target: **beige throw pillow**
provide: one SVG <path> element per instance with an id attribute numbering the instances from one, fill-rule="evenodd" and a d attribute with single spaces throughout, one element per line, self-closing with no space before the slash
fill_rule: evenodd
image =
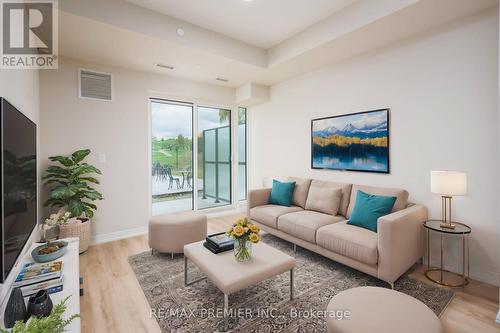
<path id="1" fill-rule="evenodd" d="M 324 213 L 332 215 L 337 215 L 339 209 L 340 203 L 342 196 L 342 192 L 341 188 L 337 188 L 314 186 L 314 181 L 310 187 L 309 192 L 306 203 L 305 209 Z"/>
<path id="2" fill-rule="evenodd" d="M 294 177 L 290 177 L 289 176 L 288 181 L 295 181 L 296 183 L 292 199 L 292 204 L 296 206 L 298 206 L 302 208 L 305 208 L 307 198 L 311 182 L 311 179 L 305 179 Z"/>

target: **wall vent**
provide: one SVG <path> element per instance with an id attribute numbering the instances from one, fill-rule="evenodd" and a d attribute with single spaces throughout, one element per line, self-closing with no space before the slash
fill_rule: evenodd
<path id="1" fill-rule="evenodd" d="M 112 78 L 111 74 L 93 71 L 84 69 L 79 69 L 79 97 L 84 98 L 101 100 L 112 101 Z"/>

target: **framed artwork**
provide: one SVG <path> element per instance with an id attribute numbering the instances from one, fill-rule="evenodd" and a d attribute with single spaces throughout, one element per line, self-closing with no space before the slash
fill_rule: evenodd
<path id="1" fill-rule="evenodd" d="M 311 120 L 311 168 L 316 169 L 326 169 L 384 173 L 390 173 L 389 144 L 389 109 L 375 110 L 316 119 Z"/>

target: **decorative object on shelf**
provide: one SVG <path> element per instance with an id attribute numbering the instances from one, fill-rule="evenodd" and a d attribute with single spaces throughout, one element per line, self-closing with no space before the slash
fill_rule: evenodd
<path id="1" fill-rule="evenodd" d="M 390 173 L 389 146 L 389 109 L 378 109 L 380 110 L 369 111 L 315 119 L 311 120 L 311 168 L 316 169 L 327 169 L 385 173 Z"/>
<path id="2" fill-rule="evenodd" d="M 10 330 L 6 330 L 0 329 L 0 333 L 37 332 L 43 332 L 60 333 L 65 332 L 65 329 L 72 321 L 81 316 L 78 314 L 74 314 L 65 319 L 63 317 L 67 307 L 66 303 L 69 297 L 69 296 L 59 303 L 55 305 L 49 315 L 45 317 L 32 316 L 26 323 L 22 320 L 16 321 L 12 329 Z"/>
<path id="3" fill-rule="evenodd" d="M 53 304 L 51 298 L 46 290 L 39 290 L 36 294 L 31 296 L 28 301 L 27 312 L 28 312 L 28 316 L 45 317 L 49 316 L 53 308 Z"/>
<path id="4" fill-rule="evenodd" d="M 44 233 L 43 239 L 44 241 L 48 241 L 48 242 L 57 240 L 57 239 L 59 235 L 59 225 L 52 226 L 48 226 L 44 224 L 43 226 L 42 224 L 43 235 Z"/>
<path id="5" fill-rule="evenodd" d="M 65 212 L 61 208 L 58 213 L 51 214 L 44 222 L 42 225 L 43 239 L 44 241 L 49 242 L 54 241 L 58 238 L 59 234 L 59 226 L 63 224 L 67 223 L 71 216 L 71 212 Z"/>
<path id="6" fill-rule="evenodd" d="M 454 228 L 450 228 L 447 226 L 443 226 L 443 222 L 440 220 L 428 220 L 423 224 L 427 231 L 427 268 L 424 275 L 430 280 L 438 284 L 450 287 L 465 287 L 469 282 L 469 239 L 471 232 L 471 228 L 465 224 L 456 222 Z M 462 240 L 462 275 L 444 269 L 445 247 L 443 235 L 461 236 Z M 430 253 L 431 252 L 430 245 L 430 240 L 431 232 L 435 232 L 439 233 L 441 237 L 440 256 L 440 266 L 437 268 L 431 268 L 430 264 L 431 260 Z M 450 282 L 446 279 L 446 275 L 453 276 L 457 276 L 461 278 L 461 282 L 457 283 Z M 436 277 L 432 272 L 437 272 L 440 277 Z"/>
<path id="7" fill-rule="evenodd" d="M 247 217 L 245 217 L 238 220 L 226 233 L 235 240 L 234 245 L 234 254 L 237 261 L 246 261 L 251 259 L 252 247 L 252 243 L 258 243 L 260 240 L 259 231 L 260 233 L 260 228 L 255 224 L 250 223 Z"/>
<path id="8" fill-rule="evenodd" d="M 55 156 L 49 157 L 50 161 L 59 163 L 59 165 L 52 165 L 48 167 L 44 176 L 42 177 L 44 184 L 52 186 L 49 199 L 45 202 L 45 206 L 56 207 L 63 208 L 75 218 L 60 226 L 60 237 L 63 238 L 76 236 L 80 238 L 80 254 L 88 249 L 90 238 L 90 222 L 97 208 L 94 202 L 103 199 L 102 195 L 93 187 L 93 184 L 99 184 L 99 180 L 95 178 L 95 174 L 102 174 L 96 167 L 82 161 L 92 152 L 88 149 L 76 151 L 69 156 Z"/>
<path id="9" fill-rule="evenodd" d="M 57 241 L 55 242 L 48 242 L 45 244 L 39 246 L 32 250 L 31 255 L 34 261 L 39 263 L 43 263 L 55 260 L 61 257 L 66 253 L 67 249 L 68 243 L 64 241 Z"/>
<path id="10" fill-rule="evenodd" d="M 446 228 L 453 229 L 456 227 L 452 222 L 452 196 L 461 196 L 466 195 L 467 189 L 467 177 L 465 173 L 453 171 L 431 171 L 431 192 L 437 194 L 441 194 L 442 205 L 441 220 L 441 227 Z"/>
<path id="11" fill-rule="evenodd" d="M 16 321 L 23 321 L 27 319 L 27 312 L 23 296 L 20 288 L 13 288 L 6 306 L 4 314 L 4 324 L 6 328 L 12 328 Z"/>

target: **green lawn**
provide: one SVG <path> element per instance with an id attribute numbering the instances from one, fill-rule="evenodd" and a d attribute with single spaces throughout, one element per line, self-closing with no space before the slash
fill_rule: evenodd
<path id="1" fill-rule="evenodd" d="M 178 155 L 178 162 L 176 156 L 176 151 L 170 151 L 164 149 L 160 150 L 154 150 L 152 153 L 152 160 L 153 164 L 158 163 L 163 166 L 171 166 L 174 174 L 178 174 L 177 171 L 180 170 L 185 170 L 191 166 L 192 155 L 191 150 L 185 149 L 187 150 L 179 150 Z"/>

